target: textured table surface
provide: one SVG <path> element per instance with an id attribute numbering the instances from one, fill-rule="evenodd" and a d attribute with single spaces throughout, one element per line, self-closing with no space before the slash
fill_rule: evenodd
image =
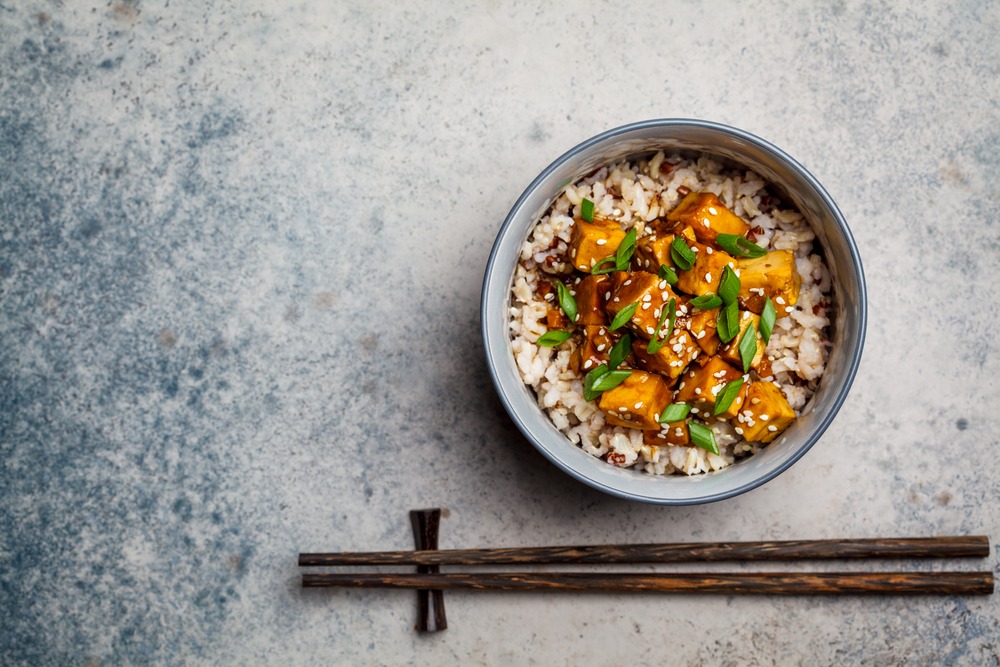
<path id="1" fill-rule="evenodd" d="M 298 551 L 410 548 L 409 508 L 444 506 L 441 547 L 508 545 L 960 534 L 1000 535 L 998 340 L 1000 289 L 1000 4 L 970 1 L 930 9 L 922 2 L 545 3 L 302 3 L 0 2 L 0 663 L 34 665 L 193 664 L 969 664 L 1000 664 L 1000 603 L 989 598 L 756 598 L 450 593 L 448 631 L 427 637 L 414 633 L 415 597 L 409 592 L 302 592 L 296 561 Z M 636 505 L 600 494 L 561 475 L 519 436 L 494 395 L 481 354 L 478 290 L 493 237 L 510 206 L 536 173 L 563 151 L 605 128 L 654 117 L 698 117 L 738 126 L 782 146 L 823 181 L 853 228 L 869 280 L 870 326 L 864 361 L 852 393 L 825 438 L 792 469 L 761 489 L 715 505 L 678 509 Z M 996 570 L 996 549 L 988 560 L 955 566 Z"/>

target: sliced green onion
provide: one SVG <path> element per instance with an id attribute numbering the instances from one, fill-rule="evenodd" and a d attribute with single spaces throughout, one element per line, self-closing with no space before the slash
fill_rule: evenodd
<path id="1" fill-rule="evenodd" d="M 612 348 L 609 354 L 609 365 L 610 369 L 616 369 L 624 360 L 630 354 L 632 345 L 632 340 L 630 335 L 626 333 L 621 338 Z"/>
<path id="2" fill-rule="evenodd" d="M 723 343 L 728 343 L 739 333 L 739 312 L 737 303 L 734 301 L 720 310 L 717 321 L 717 332 L 720 339 Z"/>
<path id="3" fill-rule="evenodd" d="M 724 303 L 729 304 L 734 303 L 737 299 L 740 289 L 740 279 L 731 268 L 727 265 L 723 270 L 718 289 L 718 295 Z"/>
<path id="4" fill-rule="evenodd" d="M 718 234 L 716 241 L 717 245 L 731 255 L 741 257 L 754 258 L 758 258 L 767 254 L 767 250 L 739 235 L 729 234 Z"/>
<path id="5" fill-rule="evenodd" d="M 681 421 L 687 417 L 691 410 L 691 406 L 685 403 L 674 403 L 669 405 L 663 410 L 658 419 L 658 423 L 672 423 Z"/>
<path id="6" fill-rule="evenodd" d="M 768 343 L 771 335 L 776 318 L 776 310 L 769 296 L 767 296 L 760 318 L 760 333 L 766 345 Z"/>
<path id="7" fill-rule="evenodd" d="M 686 243 L 682 237 L 676 236 L 672 242 L 670 248 L 670 256 L 676 266 L 683 270 L 690 270 L 693 266 L 696 255 Z"/>
<path id="8" fill-rule="evenodd" d="M 613 273 L 618 270 L 617 268 L 616 259 L 613 255 L 600 260 L 592 267 L 591 272 L 592 275 L 601 275 Z M 607 263 L 610 266 L 604 267 Z"/>
<path id="9" fill-rule="evenodd" d="M 610 371 L 602 375 L 595 380 L 591 387 L 591 391 L 599 393 L 615 388 L 623 382 L 632 374 L 631 370 L 622 369 Z"/>
<path id="10" fill-rule="evenodd" d="M 726 384 L 717 396 L 713 410 L 713 415 L 718 415 L 726 411 L 731 405 L 737 396 L 744 380 L 740 377 L 731 381 Z"/>
<path id="11" fill-rule="evenodd" d="M 584 398 L 588 401 L 594 400 L 601 392 L 593 389 L 594 383 L 610 371 L 608 364 L 600 364 L 592 370 L 585 376 L 584 383 Z"/>
<path id="12" fill-rule="evenodd" d="M 593 222 L 595 207 L 594 202 L 588 199 L 583 199 L 581 206 L 581 218 L 587 222 Z"/>
<path id="13" fill-rule="evenodd" d="M 659 351 L 667 340 L 672 336 L 675 323 L 676 313 L 676 299 L 672 297 L 667 304 L 662 308 L 661 313 L 658 319 L 654 334 L 647 347 L 648 354 L 654 354 Z M 661 335 L 661 331 L 669 315 L 669 325 L 665 333 Z"/>
<path id="14" fill-rule="evenodd" d="M 690 305 L 702 310 L 709 310 L 717 307 L 723 304 L 722 300 L 715 294 L 707 293 L 691 300 Z"/>
<path id="15" fill-rule="evenodd" d="M 565 285 L 561 282 L 557 282 L 558 300 L 561 308 L 571 322 L 575 322 L 577 317 L 577 305 L 573 296 Z"/>
<path id="16" fill-rule="evenodd" d="M 622 309 L 615 317 L 610 325 L 609 329 L 613 331 L 619 328 L 628 322 L 632 317 L 636 311 L 639 305 L 638 301 Z"/>
<path id="17" fill-rule="evenodd" d="M 713 431 L 709 428 L 697 422 L 689 422 L 689 432 L 691 440 L 693 444 L 714 454 L 719 455 L 719 451 Z"/>
<path id="18" fill-rule="evenodd" d="M 617 270 L 624 271 L 628 266 L 628 264 L 636 248 L 636 232 L 633 227 L 626 235 L 620 244 L 616 252 L 615 259 Z"/>
<path id="19" fill-rule="evenodd" d="M 572 331 L 550 330 L 539 337 L 536 342 L 538 346 L 549 347 L 554 347 L 564 342 L 570 338 L 572 334 Z"/>
<path id="20" fill-rule="evenodd" d="M 674 285 L 678 280 L 678 276 L 673 270 L 673 269 L 665 265 L 661 264 L 658 274 L 661 279 L 666 280 L 669 285 Z"/>
<path id="21" fill-rule="evenodd" d="M 739 351 L 744 373 L 748 371 L 757 351 L 757 345 L 756 328 L 751 320 L 750 324 L 744 333 L 739 344 Z"/>

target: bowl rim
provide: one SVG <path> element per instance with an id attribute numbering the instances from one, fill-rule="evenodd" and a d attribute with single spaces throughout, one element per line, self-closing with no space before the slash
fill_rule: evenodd
<path id="1" fill-rule="evenodd" d="M 580 482 L 612 496 L 652 504 L 678 506 L 707 504 L 738 496 L 760 486 L 777 477 L 805 455 L 825 432 L 839 412 L 855 380 L 863 352 L 867 329 L 868 301 L 864 270 L 855 240 L 839 208 L 824 187 L 803 165 L 775 145 L 747 131 L 712 121 L 684 118 L 658 118 L 625 124 L 594 135 L 566 151 L 554 160 L 533 179 L 510 209 L 495 237 L 486 266 L 481 293 L 480 314 L 481 333 L 488 370 L 495 389 L 507 413 L 525 438 L 547 459 L 562 471 Z M 699 128 L 723 133 L 749 143 L 771 154 L 797 172 L 819 196 L 832 215 L 849 251 L 852 269 L 856 274 L 858 286 L 857 346 L 847 364 L 845 378 L 827 413 L 794 454 L 773 469 L 730 490 L 687 498 L 667 498 L 622 490 L 591 478 L 567 465 L 537 439 L 516 414 L 507 390 L 500 380 L 491 354 L 487 302 L 491 279 L 497 264 L 499 250 L 515 217 L 526 201 L 550 174 L 575 155 L 595 145 L 628 133 L 651 128 Z"/>

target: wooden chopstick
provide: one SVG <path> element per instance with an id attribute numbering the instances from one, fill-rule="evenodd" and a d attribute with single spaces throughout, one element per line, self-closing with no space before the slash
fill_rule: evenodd
<path id="1" fill-rule="evenodd" d="M 781 594 L 785 595 L 844 594 L 905 594 L 986 595 L 994 593 L 993 572 L 772 573 L 588 573 L 499 573 L 375 574 L 365 573 L 303 574 L 302 587 L 397 588 L 442 590 L 451 589 L 530 591 L 652 592 L 687 594 Z"/>
<path id="2" fill-rule="evenodd" d="M 512 564 L 593 564 L 660 563 L 726 561 L 773 561 L 874 558 L 886 559 L 984 557 L 990 555 L 989 538 L 985 536 L 959 536 L 955 537 L 838 539 L 755 542 L 692 543 L 537 547 L 371 552 L 303 553 L 299 555 L 299 566 L 386 565 L 489 565 Z"/>

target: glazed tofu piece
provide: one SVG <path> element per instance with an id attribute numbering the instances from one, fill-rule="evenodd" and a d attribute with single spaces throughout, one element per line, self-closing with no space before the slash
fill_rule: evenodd
<path id="1" fill-rule="evenodd" d="M 613 318 L 622 310 L 634 303 L 639 304 L 627 325 L 640 336 L 649 339 L 654 335 L 662 309 L 674 297 L 679 307 L 681 301 L 666 282 L 654 274 L 640 271 L 629 275 L 613 293 L 611 300 L 606 305 L 609 316 Z"/>
<path id="2" fill-rule="evenodd" d="M 757 381 L 749 384 L 744 403 L 734 423 L 737 433 L 749 441 L 765 443 L 771 442 L 783 432 L 795 419 L 796 415 L 779 388 L 771 382 Z"/>
<path id="3" fill-rule="evenodd" d="M 702 366 L 693 365 L 685 372 L 679 385 L 676 397 L 676 401 L 688 403 L 702 411 L 706 411 L 710 415 L 715 405 L 715 399 L 728 382 L 742 377 L 743 373 L 732 366 L 718 356 L 713 356 Z M 725 418 L 734 417 L 742 404 L 746 387 L 742 387 L 740 393 L 727 411 L 719 416 Z"/>
<path id="4" fill-rule="evenodd" d="M 736 336 L 728 343 L 723 346 L 719 352 L 719 356 L 737 368 L 742 370 L 743 364 L 739 348 L 740 343 L 747 329 L 753 324 L 756 334 L 756 351 L 751 362 L 750 367 L 758 370 L 763 359 L 766 346 L 759 332 L 760 316 L 748 311 L 740 311 L 739 330 Z"/>
<path id="5" fill-rule="evenodd" d="M 649 341 L 637 340 L 633 343 L 632 349 L 635 356 L 636 365 L 645 370 L 659 373 L 671 379 L 675 379 L 681 375 L 686 367 L 700 354 L 701 350 L 694 341 L 690 332 L 676 326 L 673 335 L 654 353 L 650 355 L 648 351 Z"/>
<path id="6" fill-rule="evenodd" d="M 577 306 L 578 317 L 577 324 L 586 325 L 607 325 L 607 318 L 605 307 L 605 302 L 610 295 L 611 279 L 608 275 L 588 275 L 580 279 L 572 288 Z"/>
<path id="7" fill-rule="evenodd" d="M 690 444 L 688 424 L 687 420 L 665 424 L 661 424 L 659 430 L 648 430 L 643 432 L 643 440 L 645 445 L 652 446 L 677 445 L 685 446 Z"/>
<path id="8" fill-rule="evenodd" d="M 568 253 L 575 269 L 589 273 L 592 267 L 601 260 L 614 255 L 626 234 L 617 222 L 608 220 L 598 219 L 591 223 L 578 219 L 574 221 Z"/>
<path id="9" fill-rule="evenodd" d="M 716 292 L 721 278 L 723 269 L 728 265 L 736 266 L 735 261 L 729 254 L 702 243 L 689 244 L 696 253 L 696 257 L 692 269 L 685 271 L 678 271 L 679 279 L 675 286 L 679 290 L 692 295 L 699 296 L 706 293 Z"/>
<path id="10" fill-rule="evenodd" d="M 674 263 L 670 255 L 670 247 L 675 237 L 675 233 L 661 233 L 653 232 L 638 239 L 635 253 L 633 257 L 633 265 L 639 270 L 657 273 L 661 265 L 665 265 L 669 267 L 674 267 Z M 679 233 L 689 245 L 696 241 L 696 236 L 690 228 L 685 227 Z"/>
<path id="11" fill-rule="evenodd" d="M 722 343 L 717 333 L 717 325 L 720 308 L 714 308 L 709 310 L 695 310 L 688 320 L 687 326 L 697 344 L 708 355 L 715 355 Z"/>
<path id="12" fill-rule="evenodd" d="M 690 226 L 701 243 L 714 244 L 719 233 L 743 236 L 750 228 L 747 223 L 728 209 L 715 194 L 708 192 L 691 192 L 667 215 L 667 220 L 676 224 Z"/>
<path id="13" fill-rule="evenodd" d="M 601 394 L 598 406 L 604 413 L 607 422 L 615 425 L 644 430 L 659 430 L 661 425 L 657 421 L 658 414 L 668 405 L 672 393 L 665 380 L 657 374 L 636 370 L 622 384 Z"/>
<path id="14" fill-rule="evenodd" d="M 793 252 L 784 250 L 774 250 L 759 258 L 742 258 L 736 261 L 741 283 L 739 297 L 740 306 L 759 315 L 762 311 L 768 295 L 774 304 L 778 317 L 786 316 L 797 301 L 801 280 L 797 271 Z"/>
<path id="15" fill-rule="evenodd" d="M 595 325 L 586 325 L 582 327 L 584 334 L 584 339 L 581 345 L 577 347 L 570 359 L 571 366 L 578 372 L 586 373 L 599 365 L 608 361 L 611 348 L 613 347 L 615 340 L 605 326 Z"/>

